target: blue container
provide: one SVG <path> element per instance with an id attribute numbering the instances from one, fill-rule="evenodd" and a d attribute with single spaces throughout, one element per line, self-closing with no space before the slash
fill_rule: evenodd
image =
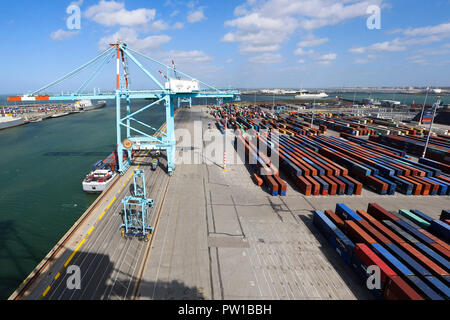
<path id="1" fill-rule="evenodd" d="M 387 194 L 390 195 L 394 195 L 397 187 L 397 185 L 391 181 L 387 180 L 387 179 L 382 177 L 378 175 L 375 175 L 374 177 L 388 184 L 389 187 L 388 188 Z M 390 176 L 389 178 L 391 178 Z"/>
<path id="2" fill-rule="evenodd" d="M 401 262 L 384 248 L 384 247 L 379 244 L 373 243 L 375 244 L 371 244 L 371 245 L 376 252 L 380 254 L 380 256 L 384 258 L 383 260 L 387 262 L 394 270 L 403 275 L 406 276 L 414 275 L 412 271 Z"/>
<path id="3" fill-rule="evenodd" d="M 338 176 L 340 177 L 335 177 L 337 178 L 346 184 L 346 192 L 344 192 L 348 195 L 353 195 L 354 185 L 354 184 L 342 176 Z"/>
<path id="4" fill-rule="evenodd" d="M 430 228 L 432 232 L 433 232 L 447 242 L 449 242 L 450 240 L 450 225 L 442 221 L 438 220 L 432 220 Z"/>
<path id="5" fill-rule="evenodd" d="M 413 227 L 403 220 L 398 220 L 394 222 L 396 223 L 396 224 L 421 241 L 428 244 L 433 244 L 435 241 L 426 236 L 415 228 Z"/>
<path id="6" fill-rule="evenodd" d="M 390 181 L 391 179 L 397 185 L 397 189 L 396 190 L 401 192 L 407 195 L 411 195 L 413 190 L 413 184 L 402 179 L 394 176 L 395 177 L 390 177 Z"/>
<path id="7" fill-rule="evenodd" d="M 429 258 L 433 260 L 437 263 L 441 265 L 448 270 L 450 269 L 450 264 L 448 260 L 444 257 L 437 253 L 433 250 L 424 244 L 420 243 L 417 243 L 416 246 L 418 248 L 424 252 Z"/>
<path id="8" fill-rule="evenodd" d="M 346 206 L 345 204 L 341 203 L 337 203 L 336 206 L 335 212 L 342 217 L 343 217 L 344 220 L 351 220 L 355 222 L 360 221 L 363 219 L 353 211 Z"/>
<path id="9" fill-rule="evenodd" d="M 431 225 L 431 223 L 433 220 L 433 219 L 424 213 L 418 210 L 409 210 L 413 213 L 418 216 L 422 219 L 430 223 Z"/>
<path id="10" fill-rule="evenodd" d="M 316 176 L 314 177 L 317 182 L 321 185 L 321 190 L 328 190 L 329 188 L 329 184 L 323 180 L 323 179 L 318 176 Z"/>
<path id="11" fill-rule="evenodd" d="M 450 210 L 442 210 L 441 217 L 440 215 L 440 220 L 443 220 L 450 219 Z M 431 224 L 431 221 L 430 222 Z"/>
<path id="12" fill-rule="evenodd" d="M 424 295 L 429 299 L 434 300 L 444 300 L 442 296 L 441 296 L 420 279 L 416 276 L 412 275 L 414 276 L 407 276 L 406 279 L 418 292 Z"/>
<path id="13" fill-rule="evenodd" d="M 427 276 L 425 279 L 428 284 L 442 296 L 446 299 L 450 299 L 450 288 L 434 276 Z"/>
<path id="14" fill-rule="evenodd" d="M 331 237 L 336 245 L 335 248 L 336 251 L 342 258 L 347 264 L 351 266 L 351 262 L 355 246 L 351 240 L 341 231 L 338 229 L 333 229 L 331 235 Z"/>
<path id="15" fill-rule="evenodd" d="M 391 253 L 392 253 L 401 261 L 407 266 L 416 274 L 422 276 L 431 276 L 431 273 L 421 265 L 418 263 L 405 252 L 402 250 L 396 245 L 392 243 L 387 243 L 385 245 Z"/>
<path id="16" fill-rule="evenodd" d="M 315 210 L 313 216 L 313 223 L 323 234 L 327 239 L 329 238 L 333 230 L 337 229 L 337 227 L 325 214 L 325 213 L 319 210 Z"/>

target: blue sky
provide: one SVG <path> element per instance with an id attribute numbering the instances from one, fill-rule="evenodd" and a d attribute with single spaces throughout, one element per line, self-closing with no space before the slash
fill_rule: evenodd
<path id="1" fill-rule="evenodd" d="M 223 1 L 137 0 L 108 1 L 102 0 L 67 1 L 63 0 L 43 1 L 18 0 L 5 2 L 0 13 L 0 34 L 3 41 L 0 64 L 3 75 L 0 81 L 0 93 L 25 93 L 34 90 L 68 72 L 99 54 L 106 44 L 119 37 L 135 49 L 164 62 L 174 59 L 178 68 L 210 84 L 221 87 L 290 87 L 295 88 L 357 86 L 450 86 L 450 0 L 429 1 L 421 0 L 232 0 Z M 67 17 L 66 8 L 73 3 L 81 8 L 81 30 L 69 30 L 66 25 Z M 110 64 L 100 78 L 93 85 L 105 90 L 114 88 L 114 65 Z M 370 15 L 366 10 L 373 4 L 381 9 L 381 29 L 368 30 L 366 22 Z M 133 88 L 140 89 L 154 87 L 133 66 L 130 71 Z M 56 90 L 71 90 L 83 82 L 82 76 Z M 158 68 L 148 66 L 158 76 Z"/>

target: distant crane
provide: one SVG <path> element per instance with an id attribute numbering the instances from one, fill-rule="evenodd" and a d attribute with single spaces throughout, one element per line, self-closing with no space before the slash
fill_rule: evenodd
<path id="1" fill-rule="evenodd" d="M 235 101 L 240 100 L 240 92 L 236 90 L 220 90 L 176 69 L 174 60 L 171 67 L 144 54 L 129 48 L 126 43 L 120 41 L 110 44 L 110 48 L 80 67 L 51 83 L 27 95 L 12 97 L 8 97 L 8 101 L 73 101 L 87 99 L 116 100 L 116 126 L 118 165 L 118 170 L 122 175 L 131 164 L 132 156 L 132 151 L 143 150 L 165 150 L 167 154 L 167 173 L 172 176 L 175 167 L 175 151 L 176 145 L 174 125 L 174 99 L 178 99 L 178 108 L 180 104 L 180 99 L 190 99 L 192 104 L 192 98 L 207 98 L 228 99 Z M 101 72 L 108 63 L 116 58 L 116 87 L 115 92 L 104 93 L 96 92 L 86 94 L 82 92 Z M 77 91 L 66 94 L 52 95 L 45 93 L 48 89 L 60 84 L 99 62 L 101 63 L 94 72 L 82 85 Z M 166 113 L 166 132 L 162 132 L 135 117 L 142 112 L 161 104 L 165 105 Z M 129 71 L 128 59 L 135 63 L 140 70 L 159 88 L 155 90 L 130 90 Z M 152 75 L 135 56 L 168 69 L 173 69 L 175 78 L 166 77 L 164 85 Z M 132 113 L 131 104 L 131 99 L 154 99 L 154 101 Z M 126 99 L 126 110 L 124 116 L 121 107 L 121 99 Z M 159 132 L 162 137 L 154 137 L 154 132 Z M 199 85 L 202 85 L 208 89 L 201 89 Z M 142 127 L 151 132 L 144 132 Z M 140 124 L 138 128 L 133 124 Z M 186 78 L 181 80 L 180 75 Z"/>

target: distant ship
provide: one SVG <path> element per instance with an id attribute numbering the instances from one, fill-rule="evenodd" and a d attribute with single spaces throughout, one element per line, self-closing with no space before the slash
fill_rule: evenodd
<path id="1" fill-rule="evenodd" d="M 71 113 L 67 112 L 62 112 L 58 113 L 51 115 L 51 118 L 57 118 L 69 115 Z"/>
<path id="2" fill-rule="evenodd" d="M 310 93 L 307 91 L 301 91 L 300 94 L 296 95 L 295 98 L 297 100 L 315 100 L 324 99 L 330 97 L 325 93 L 323 92 L 319 93 Z"/>
<path id="3" fill-rule="evenodd" d="M 75 104 L 80 110 L 87 111 L 93 110 L 102 108 L 106 106 L 106 101 L 98 101 L 97 103 L 93 104 L 91 100 L 80 100 L 75 103 Z"/>
<path id="4" fill-rule="evenodd" d="M 14 127 L 19 126 L 24 124 L 24 119 L 20 117 L 16 117 L 8 116 L 4 117 L 0 116 L 0 129 L 4 129 Z"/>

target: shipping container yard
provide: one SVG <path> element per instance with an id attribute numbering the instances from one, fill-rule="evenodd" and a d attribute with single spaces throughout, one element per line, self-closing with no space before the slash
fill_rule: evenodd
<path id="1" fill-rule="evenodd" d="M 448 213 L 444 210 L 439 221 L 418 210 L 409 210 L 403 209 L 396 213 L 387 211 L 378 204 L 372 203 L 368 205 L 367 211 L 359 210 L 355 212 L 342 203 L 338 203 L 334 211 L 330 210 L 323 212 L 318 210 L 314 212 L 314 224 L 347 265 L 366 282 L 368 275 L 366 271 L 371 266 L 377 265 L 381 271 L 381 287 L 371 290 L 375 297 L 393 300 L 448 300 L 450 296 L 449 282 L 450 278 L 448 271 L 450 266 L 448 260 L 450 252 L 450 248 L 447 243 L 450 236 L 450 225 L 444 221 Z"/>

